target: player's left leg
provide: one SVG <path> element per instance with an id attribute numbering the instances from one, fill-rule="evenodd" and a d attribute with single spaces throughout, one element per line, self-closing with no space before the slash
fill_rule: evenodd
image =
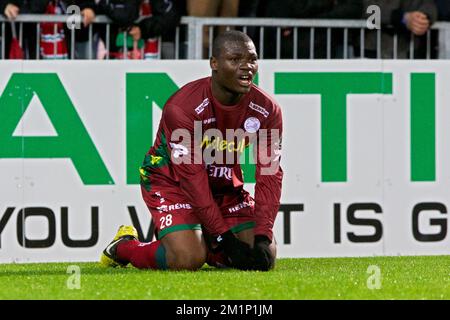
<path id="1" fill-rule="evenodd" d="M 228 260 L 226 256 L 222 250 L 217 250 L 213 240 L 206 235 L 204 231 L 205 241 L 208 247 L 208 250 L 206 262 L 211 266 L 218 267 L 220 268 L 229 266 Z M 249 244 L 253 249 L 254 243 L 254 228 L 250 227 L 249 229 L 245 229 L 237 232 L 235 234 L 238 239 Z M 274 237 L 272 242 L 269 246 L 270 251 L 273 261 L 276 261 L 277 251 L 277 245 L 275 237 Z M 235 227 L 240 228 L 246 225 L 249 222 L 247 221 L 240 223 L 233 219 L 233 223 L 229 218 L 227 221 Z"/>
<path id="2" fill-rule="evenodd" d="M 233 193 L 227 194 L 216 198 L 216 201 L 220 208 L 225 221 L 237 238 L 253 247 L 254 243 L 254 228 L 256 224 L 254 210 L 254 201 L 250 194 L 242 189 Z M 229 266 L 228 259 L 222 251 L 216 249 L 216 245 L 206 234 L 205 238 L 209 249 L 206 262 L 211 266 L 220 267 Z M 274 262 L 277 254 L 275 237 L 269 247 Z"/>

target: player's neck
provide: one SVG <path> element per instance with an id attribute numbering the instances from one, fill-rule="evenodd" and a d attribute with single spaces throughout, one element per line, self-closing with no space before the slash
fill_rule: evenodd
<path id="1" fill-rule="evenodd" d="M 221 104 L 225 106 L 233 106 L 239 103 L 243 95 L 238 93 L 232 92 L 223 87 L 222 87 L 213 81 L 211 87 L 212 93 L 215 99 Z"/>

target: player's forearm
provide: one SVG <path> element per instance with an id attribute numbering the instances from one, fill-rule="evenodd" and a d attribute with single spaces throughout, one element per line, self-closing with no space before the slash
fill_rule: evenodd
<path id="1" fill-rule="evenodd" d="M 278 213 L 280 201 L 283 175 L 283 171 L 280 164 L 281 160 L 282 140 L 282 120 L 281 109 L 278 108 L 277 111 L 270 120 L 271 120 L 267 125 L 268 131 L 266 135 L 259 136 L 258 141 L 255 195 L 255 210 L 256 220 L 255 235 L 264 235 L 272 240 L 272 230 L 277 213 Z"/>
<path id="2" fill-rule="evenodd" d="M 258 212 L 258 211 L 265 214 L 256 217 L 256 225 L 254 229 L 254 235 L 261 235 L 265 236 L 271 240 L 273 239 L 273 228 L 275 219 L 278 211 L 279 205 L 273 206 L 262 205 L 260 206 L 255 206 L 255 211 Z"/>
<path id="3" fill-rule="evenodd" d="M 272 229 L 279 209 L 281 194 L 283 172 L 280 166 L 275 174 L 266 176 L 262 175 L 257 167 L 257 180 L 255 188 L 255 212 L 256 220 L 255 235 L 264 235 L 271 239 L 272 239 L 273 233 Z"/>

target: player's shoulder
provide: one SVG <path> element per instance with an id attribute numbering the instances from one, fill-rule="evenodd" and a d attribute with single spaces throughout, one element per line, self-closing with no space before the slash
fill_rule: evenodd
<path id="1" fill-rule="evenodd" d="M 210 82 L 210 77 L 206 77 L 196 80 L 192 81 L 186 84 L 179 89 L 168 99 L 167 104 L 168 104 L 182 108 L 186 108 L 188 109 L 197 104 L 198 100 L 205 96 Z"/>
<path id="2" fill-rule="evenodd" d="M 270 115 L 278 114 L 282 111 L 279 105 L 275 100 L 274 97 L 266 92 L 261 88 L 254 84 L 253 83 L 252 87 L 249 98 L 250 98 L 249 107 L 250 108 L 262 114 L 267 118 Z"/>

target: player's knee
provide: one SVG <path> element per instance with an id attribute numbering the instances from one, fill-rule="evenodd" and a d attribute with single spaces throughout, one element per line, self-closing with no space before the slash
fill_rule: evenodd
<path id="1" fill-rule="evenodd" d="M 196 270 L 202 267 L 206 260 L 207 251 L 206 247 L 204 243 L 188 242 L 183 243 L 178 243 L 175 247 L 170 248 L 168 258 L 168 264 L 171 269 L 180 270 Z"/>
<path id="2" fill-rule="evenodd" d="M 172 265 L 172 269 L 185 270 L 196 270 L 202 267 L 206 260 L 206 251 L 201 250 L 194 251 L 191 250 L 187 251 L 181 251 L 176 253 Z"/>
<path id="3" fill-rule="evenodd" d="M 191 231 L 190 230 L 180 231 L 169 234 L 163 239 L 166 250 L 166 256 L 168 267 L 175 270 L 196 270 L 202 267 L 206 260 L 206 246 L 201 235 Z"/>

